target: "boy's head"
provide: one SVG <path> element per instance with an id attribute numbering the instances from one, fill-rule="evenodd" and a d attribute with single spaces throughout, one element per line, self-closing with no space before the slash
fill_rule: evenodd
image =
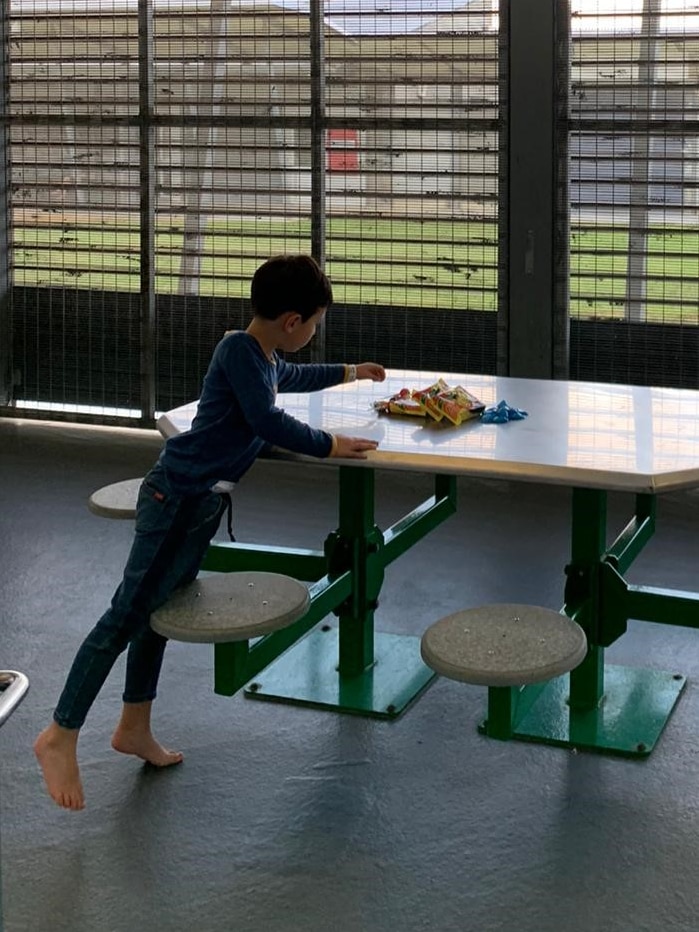
<path id="1" fill-rule="evenodd" d="M 329 280 L 312 257 L 302 255 L 280 255 L 270 258 L 259 267 L 254 274 L 251 285 L 251 302 L 254 315 L 270 320 L 274 320 L 291 311 L 299 315 L 304 322 L 308 320 L 321 309 L 327 309 L 333 301 L 332 288 Z"/>

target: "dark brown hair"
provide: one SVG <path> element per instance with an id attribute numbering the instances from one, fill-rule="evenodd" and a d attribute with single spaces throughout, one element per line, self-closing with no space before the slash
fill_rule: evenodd
<path id="1" fill-rule="evenodd" d="M 290 311 L 297 312 L 305 322 L 321 308 L 327 308 L 333 301 L 332 288 L 329 280 L 312 257 L 308 255 L 280 255 L 270 258 L 257 269 L 251 283 L 251 302 L 254 315 L 273 320 Z"/>

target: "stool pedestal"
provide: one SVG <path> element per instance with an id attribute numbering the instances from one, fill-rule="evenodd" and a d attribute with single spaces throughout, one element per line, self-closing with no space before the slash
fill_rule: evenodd
<path id="1" fill-rule="evenodd" d="M 523 687 L 529 686 L 528 700 L 531 705 L 539 694 L 530 684 L 544 684 L 567 673 L 583 662 L 587 652 L 587 641 L 583 629 L 570 618 L 552 610 L 535 606 L 512 604 L 494 604 L 460 611 L 436 622 L 424 632 L 421 642 L 422 659 L 436 672 L 451 679 L 488 687 L 488 718 L 480 730 L 492 737 L 507 739 L 514 737 L 519 710 L 518 703 Z"/>

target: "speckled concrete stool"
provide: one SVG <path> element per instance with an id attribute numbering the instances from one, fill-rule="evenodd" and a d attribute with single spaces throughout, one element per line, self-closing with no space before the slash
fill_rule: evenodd
<path id="1" fill-rule="evenodd" d="M 141 477 L 122 481 L 105 486 L 92 493 L 88 501 L 88 508 L 95 514 L 106 517 L 120 519 L 134 518 L 136 513 L 136 506 L 140 487 L 142 482 Z"/>
<path id="2" fill-rule="evenodd" d="M 310 599 L 307 586 L 297 580 L 280 574 L 250 571 L 244 572 L 219 573 L 199 579 L 174 592 L 170 599 L 151 616 L 151 627 L 165 637 L 186 642 L 222 643 L 252 639 L 286 627 L 304 615 L 309 607 Z"/>
<path id="3" fill-rule="evenodd" d="M 424 632 L 421 642 L 421 652 L 424 662 L 436 672 L 451 679 L 491 687 L 521 686 L 554 678 L 573 669 L 584 660 L 587 649 L 586 635 L 575 621 L 553 610 L 534 606 L 514 604 L 492 604 L 460 611 L 436 622 Z"/>

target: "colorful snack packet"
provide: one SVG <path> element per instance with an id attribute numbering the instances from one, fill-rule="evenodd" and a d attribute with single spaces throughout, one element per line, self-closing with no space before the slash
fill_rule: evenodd
<path id="1" fill-rule="evenodd" d="M 437 423 L 445 418 L 456 427 L 468 419 L 480 416 L 486 406 L 462 386 L 450 387 L 444 379 L 440 378 L 433 384 L 423 389 L 411 390 L 405 387 L 388 399 L 375 402 L 374 407 L 378 412 L 388 414 L 402 414 L 414 416 L 428 416 Z"/>
<path id="2" fill-rule="evenodd" d="M 440 421 L 444 415 L 434 404 L 434 399 L 441 392 L 448 390 L 449 386 L 441 377 L 439 380 L 427 388 L 413 391 L 411 395 L 423 405 L 424 412 L 436 421 Z"/>
<path id="3" fill-rule="evenodd" d="M 441 392 L 432 399 L 431 403 L 453 424 L 458 426 L 466 420 L 480 416 L 485 408 L 483 403 L 461 386 L 457 386 Z"/>
<path id="4" fill-rule="evenodd" d="M 420 402 L 411 398 L 400 398 L 394 401 L 389 400 L 388 405 L 388 412 L 394 414 L 403 414 L 424 417 L 424 409 Z"/>
<path id="5" fill-rule="evenodd" d="M 399 414 L 404 414 L 416 416 L 424 416 L 424 409 L 420 402 L 412 397 L 412 392 L 404 387 L 401 391 L 390 397 L 389 399 L 375 402 L 374 406 L 380 413 Z"/>

